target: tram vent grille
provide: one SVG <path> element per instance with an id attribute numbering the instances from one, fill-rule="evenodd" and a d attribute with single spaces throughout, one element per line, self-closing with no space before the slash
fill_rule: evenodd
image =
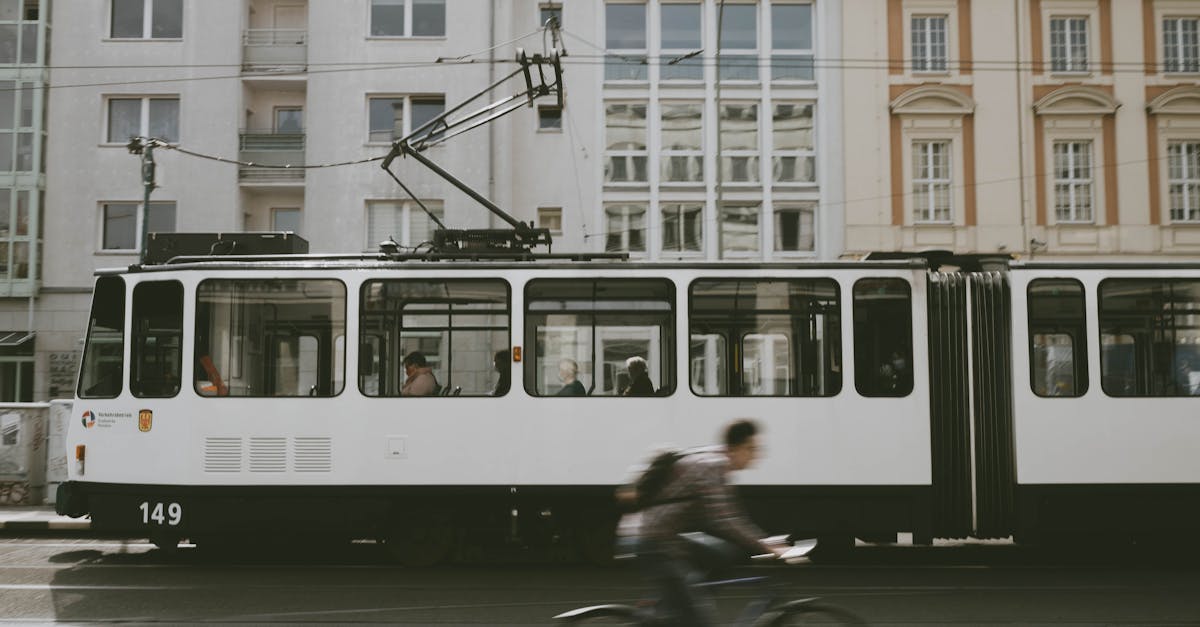
<path id="1" fill-rule="evenodd" d="M 293 439 L 293 469 L 297 472 L 332 472 L 331 437 L 299 437 Z"/>
<path id="2" fill-rule="evenodd" d="M 205 439 L 204 452 L 204 471 L 218 473 L 230 472 L 234 473 L 242 471 L 242 438 L 230 437 L 209 437 Z"/>
<path id="3" fill-rule="evenodd" d="M 286 447 L 287 439 L 283 437 L 251 437 L 249 444 L 249 464 L 251 472 L 286 472 Z"/>

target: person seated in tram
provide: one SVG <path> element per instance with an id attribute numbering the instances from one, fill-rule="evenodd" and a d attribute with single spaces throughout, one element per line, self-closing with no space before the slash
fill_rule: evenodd
<path id="1" fill-rule="evenodd" d="M 427 363 L 425 356 L 420 351 L 412 351 L 403 360 L 403 364 L 407 378 L 401 389 L 401 396 L 434 396 L 438 393 L 440 386 Z"/>
<path id="2" fill-rule="evenodd" d="M 498 374 L 498 380 L 490 396 L 503 396 L 508 392 L 510 385 L 511 369 L 507 350 L 499 350 L 494 355 L 493 362 L 494 368 Z"/>
<path id="3" fill-rule="evenodd" d="M 559 361 L 559 371 L 558 375 L 563 385 L 556 394 L 560 396 L 586 396 L 586 390 L 581 382 L 577 381 L 578 367 L 577 362 L 569 358 L 565 358 Z"/>
<path id="4" fill-rule="evenodd" d="M 626 359 L 626 368 L 630 377 L 630 383 L 623 393 L 624 396 L 654 396 L 655 392 L 653 385 L 648 375 L 648 365 L 644 358 L 638 356 L 634 356 Z"/>

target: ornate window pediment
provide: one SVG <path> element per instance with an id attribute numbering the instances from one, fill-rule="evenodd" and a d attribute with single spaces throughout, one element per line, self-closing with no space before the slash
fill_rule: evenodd
<path id="1" fill-rule="evenodd" d="M 975 104 L 973 100 L 961 92 L 950 88 L 939 86 L 917 87 L 902 94 L 889 104 L 889 108 L 893 114 L 900 115 L 943 115 L 960 116 L 973 114 Z"/>
<path id="2" fill-rule="evenodd" d="M 1114 114 L 1121 105 L 1109 94 L 1102 90 L 1091 87 L 1075 86 L 1069 86 L 1057 90 L 1045 96 L 1034 104 L 1034 110 L 1036 115 L 1088 115 L 1097 116 Z"/>
<path id="3" fill-rule="evenodd" d="M 1153 99 L 1147 106 L 1148 113 L 1155 115 L 1171 115 L 1175 114 L 1192 115 L 1200 115 L 1200 87 L 1190 86 L 1181 86 L 1166 92 Z"/>

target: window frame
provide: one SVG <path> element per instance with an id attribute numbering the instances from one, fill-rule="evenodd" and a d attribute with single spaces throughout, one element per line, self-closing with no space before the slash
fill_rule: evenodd
<path id="1" fill-rule="evenodd" d="M 706 157 L 705 106 L 702 100 L 659 100 L 657 109 L 659 146 L 656 156 L 658 163 L 658 180 L 660 188 L 701 187 L 705 186 Z M 667 146 L 664 116 L 669 107 L 679 108 L 688 107 L 699 111 L 697 135 L 699 140 L 699 147 L 680 149 Z M 684 159 L 689 171 L 694 163 L 700 164 L 696 178 L 689 177 L 685 180 L 672 180 L 667 177 L 673 158 Z"/>
<path id="2" fill-rule="evenodd" d="M 230 275 L 206 278 L 198 282 L 191 291 L 193 308 L 191 318 L 191 329 L 185 328 L 185 333 L 190 332 L 190 337 L 192 364 L 191 389 L 194 397 L 204 399 L 243 399 L 258 398 L 281 399 L 322 399 L 337 398 L 347 391 L 350 371 L 347 357 L 348 351 L 343 348 L 341 355 L 342 386 L 334 393 L 326 396 L 290 395 L 286 396 L 266 395 L 202 394 L 196 385 L 200 374 L 197 370 L 197 363 L 199 359 L 197 336 L 199 330 L 198 321 L 200 309 L 201 287 L 208 282 L 243 283 L 285 281 L 297 283 L 304 282 L 326 282 L 339 285 L 342 291 L 342 322 L 341 335 L 330 334 L 330 364 L 333 368 L 330 381 L 331 385 L 336 382 L 338 352 L 336 348 L 339 337 L 343 338 L 343 345 L 349 341 L 349 309 L 351 301 L 351 294 L 345 280 L 334 276 L 304 276 L 237 278 Z M 246 372 L 246 367 L 240 356 L 235 369 L 232 363 L 230 370 L 238 372 L 237 378 Z M 231 372 L 226 372 L 224 381 L 226 385 L 235 377 Z M 234 339 L 232 334 L 229 342 L 233 345 Z M 295 337 L 311 337 L 302 334 Z"/>
<path id="3" fill-rule="evenodd" d="M 367 4 L 366 19 L 367 23 L 366 30 L 366 40 L 395 40 L 399 39 L 410 40 L 414 39 L 421 40 L 427 40 L 446 39 L 449 26 L 448 6 L 446 0 L 435 0 L 441 3 L 442 11 L 442 20 L 443 32 L 439 34 L 413 34 L 414 22 L 413 16 L 414 10 L 414 0 L 402 0 L 404 7 L 404 33 L 399 35 L 393 34 L 374 34 L 374 9 L 376 0 L 372 0 Z"/>
<path id="4" fill-rule="evenodd" d="M 112 254 L 119 255 L 140 254 L 142 247 L 141 237 L 143 221 L 147 219 L 143 210 L 144 202 L 140 201 L 102 201 L 98 203 L 99 214 L 95 254 Z M 130 248 L 105 248 L 105 242 L 108 224 L 107 211 L 110 206 L 114 207 L 121 206 L 134 208 L 134 229 L 133 236 L 134 246 Z M 160 208 L 170 204 L 175 224 L 175 229 L 169 232 L 178 232 L 178 201 L 173 200 L 150 201 L 150 206 L 153 210 L 157 204 Z M 152 232 L 147 229 L 147 233 Z"/>
<path id="5" fill-rule="evenodd" d="M 770 3 L 770 18 L 772 26 L 770 41 L 769 66 L 771 83 L 796 84 L 810 84 L 816 82 L 815 54 L 819 32 L 817 27 L 818 19 L 816 1 L 775 0 Z M 776 46 L 774 32 L 775 16 L 774 11 L 777 6 L 809 6 L 810 48 L 794 48 Z M 804 57 L 808 58 L 808 71 L 812 74 L 811 78 L 776 77 L 775 64 L 779 61 L 796 61 L 803 62 Z"/>
<path id="6" fill-rule="evenodd" d="M 114 399 L 120 397 L 125 391 L 125 369 L 127 365 L 126 351 L 129 334 L 127 330 L 129 323 L 129 286 L 121 276 L 99 276 L 93 287 L 93 294 L 89 309 L 88 321 L 80 365 L 80 373 L 76 381 L 75 394 L 79 399 Z M 93 395 L 85 394 L 84 385 L 90 357 L 97 354 L 92 352 L 97 309 L 97 296 L 101 291 L 101 283 L 114 285 L 112 289 L 120 288 L 120 326 L 119 331 L 120 347 L 116 354 L 120 356 L 119 369 L 116 373 L 117 391 L 110 395 Z"/>
<path id="7" fill-rule="evenodd" d="M 604 117 L 602 132 L 604 151 L 604 160 L 602 164 L 602 183 L 605 187 L 622 188 L 643 188 L 649 186 L 652 165 L 650 153 L 651 125 L 652 118 L 649 100 L 607 99 L 603 101 Z M 634 109 L 641 107 L 645 114 L 642 119 L 644 123 L 641 140 L 644 147 L 640 149 L 629 149 L 625 148 L 613 149 L 609 148 L 609 139 L 607 135 L 609 127 L 609 114 L 611 106 L 622 106 Z M 625 159 L 626 173 L 630 178 L 623 180 L 608 180 L 616 168 L 611 167 L 610 162 L 616 159 Z M 642 158 L 646 177 L 642 180 L 636 180 L 638 158 Z"/>
<path id="8" fill-rule="evenodd" d="M 1050 179 L 1051 198 L 1053 202 L 1055 223 L 1060 224 L 1096 224 L 1097 186 L 1099 182 L 1096 175 L 1094 141 L 1090 139 L 1064 139 L 1052 139 L 1051 152 L 1052 175 Z M 1080 153 L 1078 146 L 1086 146 L 1087 166 L 1087 177 L 1076 177 L 1074 173 L 1079 167 L 1077 161 Z M 1088 214 L 1086 218 L 1080 217 L 1081 206 L 1077 201 L 1077 189 L 1085 184 L 1088 188 L 1087 209 Z M 1062 217 L 1058 203 L 1058 194 L 1060 186 L 1065 186 L 1069 194 L 1069 204 L 1067 208 L 1068 216 Z M 1058 163 L 1060 147 L 1066 148 L 1065 155 L 1068 161 L 1067 165 L 1070 175 L 1066 178 L 1060 178 Z"/>
<path id="9" fill-rule="evenodd" d="M 177 37 L 153 37 L 154 6 L 157 0 L 143 0 L 142 25 L 142 35 L 138 37 L 129 37 L 117 36 L 112 32 L 116 24 L 114 19 L 116 7 L 116 0 L 108 0 L 107 22 L 106 34 L 104 41 L 116 42 L 131 41 L 153 41 L 174 42 L 183 41 L 186 27 L 186 8 L 187 4 L 185 0 L 180 0 L 180 23 L 179 30 L 181 34 Z"/>
<path id="10" fill-rule="evenodd" d="M 817 104 L 816 100 L 772 100 L 771 105 L 771 146 L 770 150 L 771 166 L 770 184 L 774 187 L 799 188 L 807 188 L 816 187 L 819 183 L 820 175 L 817 157 L 818 135 Z M 807 107 L 810 111 L 809 118 L 810 122 L 809 131 L 811 138 L 810 148 L 776 148 L 776 134 L 779 132 L 776 125 L 776 113 L 780 106 Z M 798 165 L 811 158 L 813 175 L 811 181 L 783 181 L 778 178 L 782 173 L 781 158 L 795 158 Z"/>
<path id="11" fill-rule="evenodd" d="M 717 250 L 720 258 L 755 258 L 761 256 L 764 246 L 764 231 L 763 227 L 764 215 L 764 206 L 761 200 L 740 201 L 736 200 L 724 200 L 717 208 L 716 220 L 717 224 Z M 725 217 L 727 212 L 736 209 L 751 209 L 755 209 L 755 247 L 751 249 L 731 249 L 727 247 L 726 231 L 725 227 L 726 221 Z"/>
<path id="12" fill-rule="evenodd" d="M 721 101 L 717 107 L 718 120 L 716 132 L 721 146 L 719 171 L 720 185 L 727 188 L 765 188 L 768 182 L 763 180 L 762 171 L 764 133 L 763 128 L 763 109 L 762 102 L 758 100 L 747 100 L 734 99 Z M 737 120 L 725 116 L 728 107 L 753 107 L 755 118 L 755 145 L 753 149 L 741 148 L 729 148 L 727 143 L 719 137 L 730 121 Z M 747 181 L 733 180 L 734 164 L 736 159 L 747 159 L 746 166 Z M 726 168 L 725 160 L 729 160 Z"/>
<path id="13" fill-rule="evenodd" d="M 691 280 L 687 287 L 687 323 L 686 336 L 689 348 L 687 369 L 688 388 L 693 395 L 700 398 L 776 398 L 825 399 L 837 397 L 846 391 L 845 362 L 845 343 L 841 328 L 846 321 L 841 283 L 831 276 L 752 277 L 701 276 Z M 693 383 L 690 351 L 691 341 L 695 328 L 694 317 L 697 311 L 695 300 L 696 285 L 701 282 L 740 282 L 825 283 L 832 286 L 838 319 L 832 327 L 837 335 L 828 339 L 837 357 L 837 363 L 831 363 L 830 371 L 839 373 L 837 389 L 828 394 L 809 395 L 801 394 L 798 385 L 796 394 L 750 395 L 718 394 L 700 394 Z M 737 352 L 744 359 L 742 343 L 747 335 L 751 335 L 753 330 L 747 325 L 736 326 L 729 324 L 739 332 Z M 726 376 L 728 381 L 734 380 L 734 370 L 726 364 Z M 788 309 L 786 315 L 794 318 L 796 310 Z M 796 338 L 792 337 L 788 339 L 790 351 Z M 740 370 L 738 378 L 744 377 L 744 370 Z M 793 377 L 790 381 L 799 381 Z"/>
<path id="14" fill-rule="evenodd" d="M 662 236 L 659 242 L 661 256 L 672 258 L 691 258 L 702 257 L 706 251 L 705 233 L 706 211 L 705 202 L 701 200 L 660 200 L 658 209 Z M 697 225 L 699 229 L 698 248 L 694 250 L 686 248 L 684 244 L 687 239 L 687 223 L 684 217 L 686 213 L 698 213 Z M 678 248 L 667 248 L 666 241 L 668 231 L 667 222 L 667 212 L 674 212 L 676 222 L 675 226 Z"/>
<path id="15" fill-rule="evenodd" d="M 1057 14 L 1049 16 L 1047 27 L 1049 41 L 1050 73 L 1060 75 L 1087 75 L 1092 73 L 1091 47 L 1092 41 L 1090 19 L 1089 15 Z M 1072 37 L 1082 34 L 1082 44 L 1077 44 L 1072 41 Z M 1060 33 L 1056 33 L 1055 28 L 1056 23 L 1060 23 L 1064 26 Z M 1082 47 L 1082 59 L 1075 58 L 1078 47 Z M 1073 26 L 1077 26 L 1082 23 L 1082 33 L 1078 32 Z M 1055 40 L 1057 35 L 1061 35 L 1063 41 L 1057 44 Z M 1056 51 L 1061 48 L 1064 56 L 1056 56 Z"/>
<path id="16" fill-rule="evenodd" d="M 679 365 L 677 359 L 679 337 L 678 316 L 680 312 L 678 300 L 678 286 L 675 280 L 664 276 L 600 276 L 586 280 L 590 282 L 618 282 L 651 284 L 656 283 L 665 286 L 669 310 L 663 313 L 667 338 L 660 338 L 659 357 L 667 362 L 660 374 L 660 387 L 656 389 L 653 396 L 635 396 L 625 397 L 619 394 L 594 394 L 589 392 L 596 388 L 596 381 L 603 375 L 593 368 L 598 363 L 603 364 L 603 356 L 597 361 L 596 349 L 599 345 L 596 336 L 592 335 L 592 385 L 590 390 L 585 385 L 585 394 L 581 396 L 561 396 L 565 399 L 584 398 L 668 398 L 674 396 L 680 389 Z M 550 276 L 528 279 L 523 286 L 522 321 L 527 346 L 537 346 L 537 328 L 533 318 L 539 314 L 530 312 L 530 303 L 536 301 L 530 295 L 531 286 L 541 283 L 565 282 L 572 280 Z M 539 399 L 560 398 L 557 393 L 539 394 L 536 389 L 530 389 L 526 370 L 533 369 L 533 380 L 536 388 L 539 355 L 535 349 L 526 353 L 524 361 L 519 371 L 524 392 L 530 397 Z M 626 313 L 631 310 L 601 309 L 579 310 L 592 316 L 592 328 L 597 327 L 595 317 L 599 312 L 610 315 Z M 643 358 L 650 362 L 649 354 Z M 647 309 L 648 313 L 658 313 Z"/>
<path id="17" fill-rule="evenodd" d="M 440 98 L 442 105 L 442 115 L 445 111 L 446 101 L 445 94 L 431 93 L 397 94 L 385 92 L 383 93 L 368 93 L 366 99 L 366 120 L 367 132 L 364 146 L 390 146 L 396 141 L 411 134 L 417 128 L 413 128 L 413 120 L 414 102 L 432 102 Z M 372 103 L 376 100 L 400 100 L 402 104 L 402 132 L 399 137 L 394 136 L 388 140 L 377 140 L 372 138 L 373 133 L 382 131 L 373 131 L 371 127 L 371 115 Z M 396 132 L 393 126 L 392 133 Z"/>
<path id="18" fill-rule="evenodd" d="M 854 387 L 857 394 L 864 398 L 905 398 L 915 393 L 917 381 L 914 364 L 914 310 L 913 287 L 911 283 L 903 278 L 891 276 L 867 276 L 856 279 L 851 286 L 851 328 L 854 335 Z M 900 344 L 907 349 L 908 371 L 907 389 L 901 394 L 863 393 L 862 380 L 866 373 L 866 363 L 860 363 L 860 350 L 870 344 L 858 335 L 859 323 L 858 310 L 859 294 L 859 286 L 868 281 L 893 283 L 904 286 L 904 294 L 907 305 L 907 338 Z M 843 377 L 843 387 L 845 382 Z"/>
<path id="19" fill-rule="evenodd" d="M 387 203 L 400 204 L 400 221 L 402 228 L 399 239 L 394 239 L 400 246 L 412 248 L 421 244 L 426 240 L 414 243 L 412 235 L 413 231 L 412 216 L 414 212 L 419 212 L 423 217 L 425 214 L 416 201 L 410 198 L 367 198 L 364 202 L 364 240 L 369 240 L 371 233 L 371 207 Z M 440 208 L 441 214 L 438 218 L 445 221 L 445 204 L 443 200 L 422 198 L 421 202 L 436 214 Z M 378 252 L 380 242 L 371 242 L 367 241 L 364 246 L 364 252 Z M 432 235 L 432 231 L 437 229 L 437 224 L 429 220 Z M 389 234 L 393 239 L 398 234 Z"/>
<path id="20" fill-rule="evenodd" d="M 911 74 L 933 74 L 944 75 L 950 73 L 951 22 L 949 13 L 922 12 L 909 15 L 908 20 L 910 70 Z M 932 36 L 935 31 L 931 27 L 933 19 L 940 21 L 942 25 L 941 57 L 937 56 Z M 922 41 L 918 43 L 918 33 L 922 34 Z M 918 29 L 917 21 L 921 21 L 921 28 Z"/>
<path id="21" fill-rule="evenodd" d="M 543 133 L 552 133 L 561 134 L 563 131 L 563 108 L 556 105 L 538 105 L 537 109 L 538 119 L 538 124 L 537 131 Z M 553 113 L 557 113 L 557 124 L 553 125 Z M 546 124 L 549 119 L 552 124 Z"/>
<path id="22" fill-rule="evenodd" d="M 1197 54 L 1194 58 L 1186 55 L 1188 45 L 1181 40 L 1184 34 L 1184 25 L 1188 22 L 1196 23 L 1191 33 L 1196 33 L 1196 38 L 1200 41 L 1200 15 L 1191 15 L 1166 14 L 1160 16 L 1161 49 L 1162 59 L 1161 64 L 1162 74 L 1174 76 L 1183 75 L 1194 75 L 1200 73 L 1200 44 L 1197 44 Z M 1168 42 L 1168 23 L 1174 23 L 1174 43 Z"/>
<path id="23" fill-rule="evenodd" d="M 659 14 L 657 40 L 658 56 L 657 68 L 659 81 L 675 85 L 700 85 L 704 83 L 704 57 L 703 53 L 706 29 L 705 3 L 701 0 L 661 0 L 657 3 Z M 665 22 L 663 18 L 663 7 L 672 6 L 696 6 L 699 10 L 699 29 L 698 34 L 699 42 L 695 48 L 687 49 L 664 46 L 664 32 Z M 700 76 L 696 78 L 684 76 L 664 76 L 670 73 L 666 68 L 698 68 Z M 682 58 L 700 51 L 699 57 Z M 674 64 L 670 64 L 671 60 L 679 60 Z M 681 70 L 680 74 L 688 73 Z"/>
<path id="24" fill-rule="evenodd" d="M 1168 201 L 1168 215 L 1172 224 L 1200 224 L 1200 168 L 1189 168 L 1187 156 L 1189 147 L 1192 152 L 1197 155 L 1196 160 L 1200 164 L 1200 138 L 1179 138 L 1166 141 L 1166 197 Z M 1177 158 L 1171 152 L 1174 147 L 1181 148 L 1179 156 L 1181 177 L 1176 178 L 1172 176 L 1172 159 Z M 1175 196 L 1170 192 L 1175 185 L 1181 186 L 1183 207 L 1174 207 Z"/>
<path id="25" fill-rule="evenodd" d="M 648 223 L 650 216 L 650 203 L 646 201 L 614 201 L 604 202 L 602 208 L 604 220 L 605 250 L 609 252 L 625 252 L 636 257 L 644 256 L 648 252 L 649 246 L 647 241 Z M 623 209 L 619 217 L 624 228 L 613 231 L 609 229 L 614 209 Z M 633 249 L 631 245 L 631 233 L 641 230 L 641 249 Z M 632 224 L 635 213 L 629 209 L 641 209 L 641 229 L 633 229 Z M 617 248 L 609 248 L 609 240 L 615 233 L 619 233 L 621 246 Z"/>
<path id="26" fill-rule="evenodd" d="M 601 75 L 604 83 L 629 84 L 644 84 L 650 80 L 649 64 L 650 28 L 649 2 L 645 0 L 608 0 L 603 3 L 604 62 Z M 643 48 L 608 48 L 609 6 L 642 6 L 642 30 Z M 610 78 L 610 70 L 615 68 L 614 73 L 620 74 L 622 66 L 630 66 L 639 69 L 630 73 L 638 76 Z"/>
<path id="27" fill-rule="evenodd" d="M 511 369 L 521 363 L 512 360 L 514 316 L 512 283 L 503 277 L 487 276 L 475 277 L 456 276 L 449 278 L 432 277 L 428 278 L 383 277 L 366 279 L 359 285 L 358 296 L 357 324 L 359 328 L 359 351 L 367 336 L 361 332 L 364 314 L 365 294 L 369 285 L 377 283 L 411 283 L 434 282 L 441 284 L 496 283 L 504 286 L 505 302 L 504 312 L 506 319 L 505 349 L 509 354 L 510 379 L 508 389 L 502 394 L 494 396 L 489 394 L 442 394 L 423 397 L 406 397 L 398 393 L 394 395 L 375 394 L 371 395 L 363 391 L 363 374 L 361 370 L 361 360 L 355 367 L 354 377 L 358 394 L 365 398 L 376 399 L 423 398 L 500 398 L 513 392 L 512 375 Z M 437 381 L 444 389 L 449 387 L 452 380 L 447 374 Z M 400 386 L 403 385 L 403 364 L 398 374 Z M 454 326 L 447 326 L 446 331 L 452 335 Z M 490 350 L 486 352 L 490 358 L 495 352 Z M 405 355 L 397 355 L 400 364 Z M 398 327 L 397 332 L 402 334 L 404 327 Z M 469 312 L 462 315 L 476 315 Z M 473 329 L 465 326 L 459 329 Z M 415 327 L 428 329 L 432 327 Z M 451 321 L 448 314 L 448 325 Z M 519 373 L 524 372 L 518 368 Z"/>
<path id="28" fill-rule="evenodd" d="M 955 164 L 952 138 L 922 138 L 911 139 L 910 153 L 912 156 L 910 190 L 913 211 L 912 220 L 913 225 L 953 225 L 956 219 L 954 185 Z M 936 145 L 945 147 L 943 159 L 947 177 L 927 176 L 918 176 L 928 174 L 934 167 L 931 160 L 933 155 L 930 149 Z M 939 219 L 937 214 L 939 209 L 936 205 L 937 192 L 943 185 L 948 204 L 945 217 Z M 923 207 L 917 204 L 919 186 L 924 186 L 929 202 Z M 918 169 L 917 156 L 918 147 L 922 147 L 921 165 Z"/>
<path id="29" fill-rule="evenodd" d="M 1025 292 L 1026 300 L 1026 320 L 1028 368 L 1030 392 L 1040 398 L 1079 398 L 1086 395 L 1090 388 L 1090 365 L 1088 359 L 1088 344 L 1090 340 L 1087 319 L 1088 308 L 1086 287 L 1079 279 L 1072 277 L 1037 277 L 1027 283 Z M 1083 314 L 1078 320 L 1079 335 L 1072 335 L 1072 373 L 1075 383 L 1075 394 L 1042 394 L 1038 392 L 1035 377 L 1035 350 L 1033 322 L 1034 320 L 1033 289 L 1036 284 L 1043 281 L 1073 283 L 1079 288 L 1080 307 Z"/>
<path id="30" fill-rule="evenodd" d="M 1170 398 L 1175 399 L 1191 397 L 1200 398 L 1200 394 L 1156 394 L 1150 393 L 1117 395 L 1113 393 L 1106 384 L 1106 366 L 1105 335 L 1116 335 L 1107 332 L 1105 322 L 1111 319 L 1106 316 L 1104 291 L 1107 284 L 1118 283 L 1165 286 L 1182 283 L 1200 283 L 1200 279 L 1193 277 L 1135 277 L 1112 276 L 1102 279 L 1096 287 L 1096 301 L 1097 331 L 1100 351 L 1098 356 L 1100 369 L 1101 389 L 1104 395 L 1109 398 Z M 1175 365 L 1179 359 L 1177 348 L 1182 344 L 1176 343 L 1172 345 L 1172 364 L 1170 374 L 1175 377 Z M 1136 369 L 1136 350 L 1134 377 L 1136 379 L 1143 374 Z M 1198 314 L 1170 313 L 1172 317 L 1183 315 L 1193 316 Z M 1162 375 L 1163 371 L 1155 371 L 1151 369 L 1149 375 Z M 1157 309 L 1154 316 L 1162 316 L 1163 309 Z M 1125 332 L 1119 335 L 1130 336 L 1128 329 L 1120 329 Z M 1200 303 L 1200 299 L 1194 302 Z"/>
<path id="31" fill-rule="evenodd" d="M 754 13 L 755 46 L 751 48 L 743 48 L 728 46 L 722 43 L 719 47 L 721 54 L 714 59 L 716 67 L 716 80 L 725 83 L 741 84 L 745 85 L 760 83 L 762 79 L 762 54 L 764 34 L 760 28 L 763 17 L 760 3 L 756 1 L 738 0 L 731 0 L 719 4 L 717 11 L 719 16 L 720 6 L 724 6 L 727 11 L 731 7 L 753 7 Z M 753 77 L 744 77 L 738 76 L 738 69 L 753 68 Z M 718 31 L 715 35 L 719 42 L 723 33 Z M 722 62 L 722 58 L 733 63 L 727 64 Z M 724 28 L 724 20 L 720 20 Z M 725 71 L 729 71 L 729 75 L 725 75 Z"/>
<path id="32" fill-rule="evenodd" d="M 141 281 L 133 285 L 131 303 L 129 341 L 130 347 L 128 382 L 128 390 L 133 398 L 167 399 L 176 397 L 182 392 L 184 379 L 183 372 L 183 355 L 187 340 L 187 329 L 185 323 L 185 312 L 186 293 L 181 281 L 174 279 L 154 280 Z M 137 323 L 139 319 L 139 288 L 155 285 L 167 286 L 171 284 L 178 289 L 178 318 L 179 344 L 175 362 L 176 388 L 173 393 L 152 395 L 144 393 L 142 386 L 144 382 L 135 380 L 142 367 L 139 361 L 139 340 L 141 336 Z"/>
<path id="33" fill-rule="evenodd" d="M 182 99 L 179 94 L 153 94 L 149 95 L 127 94 L 110 94 L 103 97 L 103 113 L 101 146 L 112 147 L 124 147 L 128 145 L 129 137 L 122 140 L 110 139 L 112 131 L 112 104 L 116 101 L 139 101 L 138 135 L 143 137 L 150 136 L 151 121 L 150 110 L 150 102 L 156 100 L 176 102 L 176 138 L 160 138 L 173 145 L 177 145 L 181 143 L 183 124 L 183 114 Z"/>
<path id="34" fill-rule="evenodd" d="M 795 257 L 810 257 L 816 255 L 819 228 L 818 221 L 818 209 L 820 204 L 818 200 L 806 201 L 791 201 L 775 200 L 772 209 L 773 230 L 772 253 L 780 256 Z M 812 226 L 811 233 L 812 247 L 808 249 L 789 249 L 781 247 L 780 235 L 781 231 L 780 216 L 786 213 L 810 213 Z M 803 230 L 798 234 L 798 241 L 804 241 Z M 798 224 L 802 227 L 804 221 L 801 217 Z"/>
<path id="35" fill-rule="evenodd" d="M 540 206 L 536 208 L 537 223 L 538 227 L 548 229 L 553 236 L 562 236 L 563 232 L 563 208 L 559 206 Z M 549 224 L 551 217 L 555 217 L 558 223 L 558 228 L 552 228 Z"/>

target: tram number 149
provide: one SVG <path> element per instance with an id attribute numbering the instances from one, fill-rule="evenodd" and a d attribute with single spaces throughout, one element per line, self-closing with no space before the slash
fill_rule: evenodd
<path id="1" fill-rule="evenodd" d="M 143 524 L 153 524 L 176 526 L 182 521 L 182 507 L 179 503 L 143 502 L 138 506 L 141 511 Z"/>

